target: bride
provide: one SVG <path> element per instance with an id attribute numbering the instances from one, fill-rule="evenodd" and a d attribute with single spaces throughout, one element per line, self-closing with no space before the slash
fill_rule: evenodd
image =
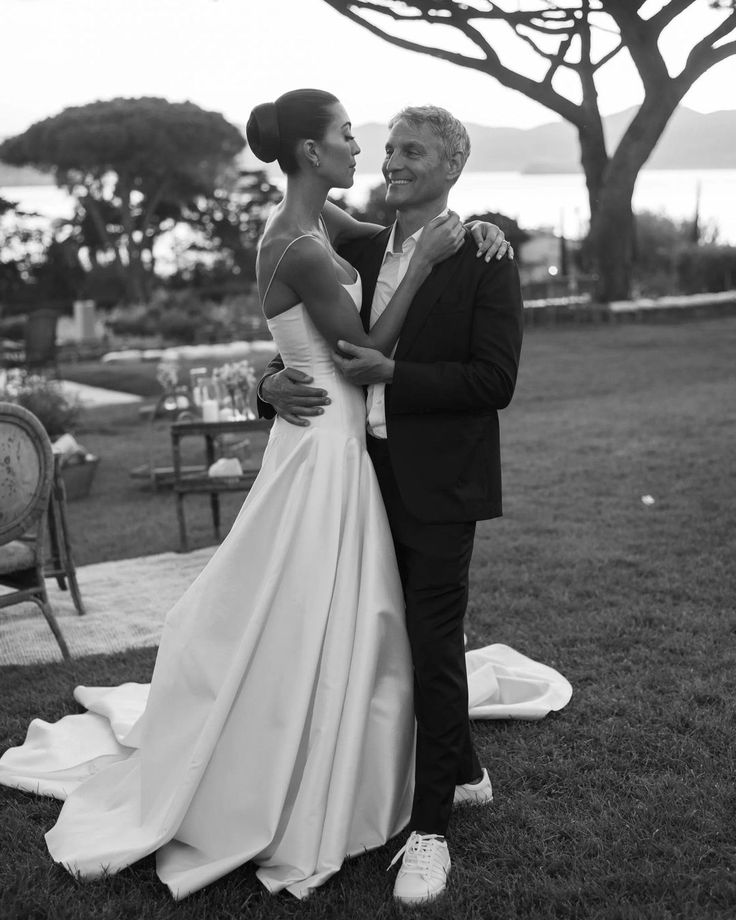
<path id="1" fill-rule="evenodd" d="M 24 746 L 8 751 L 0 763 L 0 783 L 65 798 L 57 823 L 45 836 L 52 859 L 86 879 L 117 871 L 155 851 L 158 875 L 178 900 L 249 861 L 256 864 L 259 879 L 272 893 L 284 889 L 301 898 L 338 871 L 345 858 L 383 844 L 407 823 L 411 806 L 414 733 L 411 663 L 403 615 L 403 599 L 390 531 L 374 471 L 365 446 L 365 403 L 362 389 L 346 382 L 333 366 L 332 351 L 338 338 L 391 353 L 412 297 L 434 264 L 457 251 L 465 234 L 454 214 L 432 220 L 425 228 L 408 272 L 378 323 L 366 334 L 359 319 L 361 277 L 333 250 L 321 216 L 330 187 L 349 188 L 359 151 L 344 107 L 330 94 L 300 90 L 293 120 L 280 139 L 276 104 L 257 106 L 249 123 L 249 136 L 263 159 L 277 157 L 287 177 L 286 195 L 267 224 L 258 259 L 259 288 L 270 331 L 287 364 L 304 372 L 330 392 L 331 404 L 305 428 L 276 419 L 259 475 L 230 532 L 205 569 L 167 615 L 151 685 L 128 684 L 115 688 L 77 688 L 76 696 L 90 712 L 66 717 L 54 726 L 33 722 Z"/>

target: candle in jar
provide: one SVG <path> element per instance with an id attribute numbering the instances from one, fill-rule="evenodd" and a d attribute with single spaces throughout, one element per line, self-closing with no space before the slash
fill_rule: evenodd
<path id="1" fill-rule="evenodd" d="M 217 400 L 213 399 L 204 399 L 201 406 L 202 414 L 202 418 L 204 422 L 215 422 L 219 420 L 219 409 Z"/>

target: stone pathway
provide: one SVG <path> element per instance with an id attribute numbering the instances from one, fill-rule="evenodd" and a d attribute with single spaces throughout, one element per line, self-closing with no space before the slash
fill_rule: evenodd
<path id="1" fill-rule="evenodd" d="M 85 616 L 78 616 L 69 593 L 59 590 L 55 579 L 47 579 L 47 587 L 52 606 L 73 657 L 97 654 L 110 654 L 132 648 L 157 646 L 165 615 L 208 562 L 217 547 L 209 547 L 184 554 L 172 552 L 138 558 L 100 563 L 79 568 L 77 574 L 82 596 L 87 612 Z M 61 653 L 48 625 L 39 608 L 33 603 L 22 603 L 0 610 L 0 667 L 62 661 Z"/>
<path id="2" fill-rule="evenodd" d="M 83 407 L 91 407 L 139 403 L 143 400 L 141 396 L 87 385 L 66 380 L 60 380 L 61 386 L 64 393 L 72 398 L 78 398 Z"/>

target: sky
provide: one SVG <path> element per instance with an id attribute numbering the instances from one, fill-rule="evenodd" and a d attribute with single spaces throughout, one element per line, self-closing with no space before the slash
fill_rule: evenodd
<path id="1" fill-rule="evenodd" d="M 66 107 L 119 96 L 161 96 L 173 101 L 190 100 L 205 108 L 223 113 L 230 121 L 243 126 L 252 107 L 297 86 L 314 86 L 335 92 L 346 105 L 354 125 L 386 121 L 402 105 L 432 102 L 446 107 L 464 121 L 488 125 L 528 127 L 558 119 L 551 111 L 504 87 L 486 75 L 394 47 L 332 10 L 323 0 L 0 0 L 3 87 L 0 96 L 0 138 L 24 131 L 32 122 L 57 113 Z M 736 59 L 731 58 L 705 74 L 685 98 L 684 104 L 700 112 L 736 108 Z M 641 88 L 621 57 L 604 70 L 598 87 L 603 115 L 618 111 L 641 101 Z M 716 24 L 718 17 L 704 0 L 666 35 L 666 50 L 675 66 L 682 63 L 694 33 Z M 525 55 L 507 33 L 494 36 L 494 46 L 511 65 L 520 63 Z M 647 0 L 647 8 L 661 7 L 663 0 Z M 439 43 L 440 29 L 426 33 Z"/>

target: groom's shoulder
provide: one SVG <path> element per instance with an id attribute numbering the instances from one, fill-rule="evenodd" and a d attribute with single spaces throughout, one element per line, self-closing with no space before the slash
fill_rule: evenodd
<path id="1" fill-rule="evenodd" d="M 484 258 L 478 256 L 478 245 L 466 229 L 465 240 L 458 253 L 454 256 L 462 267 L 462 271 L 471 274 L 475 279 L 490 278 L 508 275 L 513 275 L 518 272 L 515 259 L 510 259 L 505 256 L 501 259 L 497 259 L 494 255 L 488 263 Z"/>
<path id="2" fill-rule="evenodd" d="M 466 231 L 466 237 L 459 254 L 463 264 L 464 270 L 471 270 L 476 277 L 490 278 L 501 277 L 513 277 L 518 276 L 518 267 L 515 259 L 505 256 L 499 259 L 494 256 L 488 261 L 482 257 L 478 257 L 478 246 L 470 233 Z"/>

